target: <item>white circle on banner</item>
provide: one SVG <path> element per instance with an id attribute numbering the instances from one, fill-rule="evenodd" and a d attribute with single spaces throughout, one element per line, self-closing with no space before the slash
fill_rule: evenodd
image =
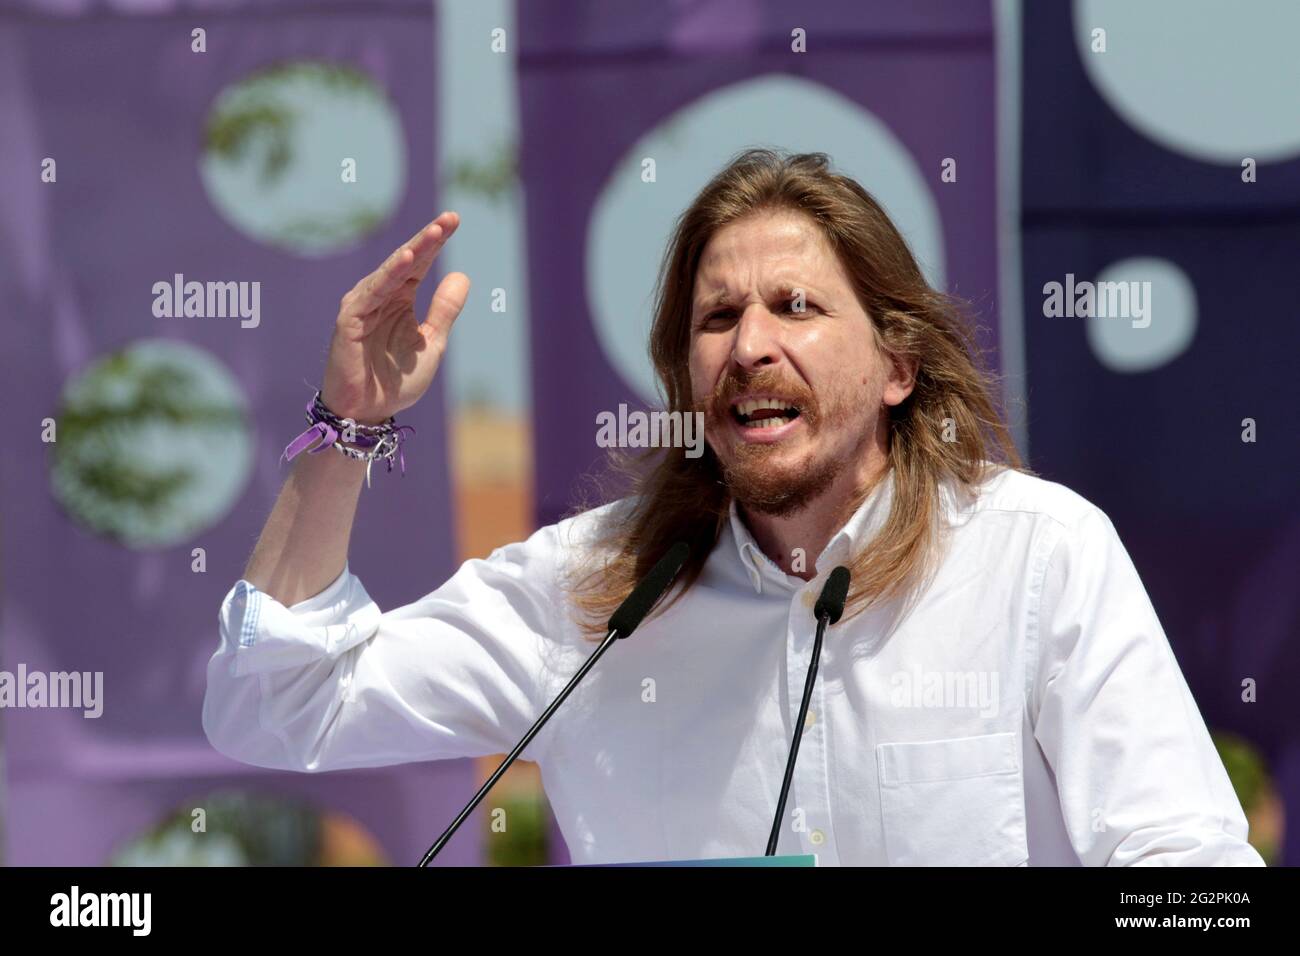
<path id="1" fill-rule="evenodd" d="M 199 169 L 208 198 L 224 218 L 248 237 L 301 256 L 316 257 L 344 252 L 358 245 L 389 220 L 404 194 L 406 145 L 400 117 L 384 90 L 369 75 L 348 64 L 303 60 L 281 63 L 253 72 L 221 91 L 206 117 Z"/>
<path id="2" fill-rule="evenodd" d="M 253 448 L 251 422 L 241 386 L 220 360 L 197 346 L 169 339 L 142 339 L 101 357 L 65 383 L 57 423 L 57 440 L 52 446 L 51 484 L 54 495 L 66 512 L 84 527 L 133 549 L 163 549 L 187 542 L 223 519 L 243 490 L 251 473 Z"/>
<path id="3" fill-rule="evenodd" d="M 1184 271 L 1169 260 L 1151 257 L 1118 260 L 1101 271 L 1095 281 L 1098 301 L 1102 298 L 1106 283 L 1123 284 L 1129 306 L 1116 315 L 1092 315 L 1085 319 L 1089 345 L 1096 358 L 1109 370 L 1120 373 L 1147 372 L 1168 364 L 1187 350 L 1194 339 L 1197 322 L 1197 299 L 1194 286 Z"/>
<path id="4" fill-rule="evenodd" d="M 1300 58 L 1294 49 L 1300 32 L 1300 4 L 1292 0 L 1253 0 L 1248 6 L 1205 0 L 1076 0 L 1073 8 L 1075 43 L 1087 74 L 1103 98 L 1130 126 L 1160 145 L 1196 160 L 1238 166 L 1247 156 L 1261 162 L 1277 162 L 1300 155 Z M 1106 52 L 1094 52 L 1093 30 L 1105 30 Z"/>

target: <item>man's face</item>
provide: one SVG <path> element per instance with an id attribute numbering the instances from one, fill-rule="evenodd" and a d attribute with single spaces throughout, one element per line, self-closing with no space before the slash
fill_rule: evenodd
<path id="1" fill-rule="evenodd" d="M 841 264 L 816 224 L 809 217 L 789 211 L 762 211 L 718 230 L 704 248 L 693 291 L 690 356 L 691 385 L 696 407 L 705 413 L 706 437 L 722 466 L 726 483 L 738 502 L 758 512 L 780 516 L 794 513 L 828 489 L 840 473 L 861 468 L 881 420 L 882 404 L 898 404 L 911 390 L 885 355 L 875 345 L 870 319 L 857 300 Z M 798 311 L 797 291 L 803 290 L 803 311 Z"/>

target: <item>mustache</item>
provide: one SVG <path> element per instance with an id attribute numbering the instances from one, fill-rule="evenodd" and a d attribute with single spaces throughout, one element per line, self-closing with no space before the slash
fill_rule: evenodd
<path id="1" fill-rule="evenodd" d="M 710 394 L 695 401 L 692 405 L 692 411 L 703 412 L 707 419 L 719 420 L 730 416 L 733 402 L 748 391 L 776 395 L 799 407 L 801 417 L 814 424 L 819 416 L 819 403 L 813 391 L 800 383 L 792 380 L 773 370 L 763 370 L 757 373 L 737 377 L 729 373 L 721 379 Z"/>

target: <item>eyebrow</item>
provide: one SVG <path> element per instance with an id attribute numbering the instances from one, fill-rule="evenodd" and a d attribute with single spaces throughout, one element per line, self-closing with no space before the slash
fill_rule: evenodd
<path id="1" fill-rule="evenodd" d="M 708 296 L 693 307 L 692 314 L 705 312 L 722 305 L 731 305 L 731 297 L 725 289 Z M 776 291 L 770 298 L 793 298 L 795 289 L 802 289 L 807 297 L 821 297 L 821 293 L 803 284 L 786 282 L 778 284 Z"/>

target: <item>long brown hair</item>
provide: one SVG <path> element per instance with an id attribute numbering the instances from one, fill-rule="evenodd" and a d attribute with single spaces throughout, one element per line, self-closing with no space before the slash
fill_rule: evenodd
<path id="1" fill-rule="evenodd" d="M 826 153 L 785 154 L 770 149 L 749 149 L 735 156 L 680 216 L 661 265 L 649 350 L 669 411 L 689 412 L 693 399 L 689 375 L 690 319 L 696 272 L 704 248 L 715 231 L 756 211 L 795 210 L 815 220 L 836 252 L 873 327 L 880 350 L 916 363 L 915 385 L 908 399 L 890 408 L 888 460 L 894 483 L 890 514 L 870 545 L 850 559 L 852 582 L 845 617 L 909 591 L 933 566 L 939 542 L 941 483 L 948 478 L 968 494 L 993 470 L 1024 467 L 994 401 L 996 382 L 973 343 L 964 303 L 930 288 L 903 238 L 875 199 L 853 179 L 832 172 Z M 610 457 L 614 472 L 631 481 L 630 499 L 598 530 L 590 552 L 569 574 L 568 583 L 584 631 L 603 636 L 606 621 L 639 579 L 675 541 L 687 541 L 692 553 L 662 611 L 695 584 L 728 519 L 730 500 L 717 459 L 706 443 L 700 457 L 688 458 L 678 449 L 651 449 L 635 460 L 615 451 Z M 861 489 L 858 504 L 870 493 Z"/>

